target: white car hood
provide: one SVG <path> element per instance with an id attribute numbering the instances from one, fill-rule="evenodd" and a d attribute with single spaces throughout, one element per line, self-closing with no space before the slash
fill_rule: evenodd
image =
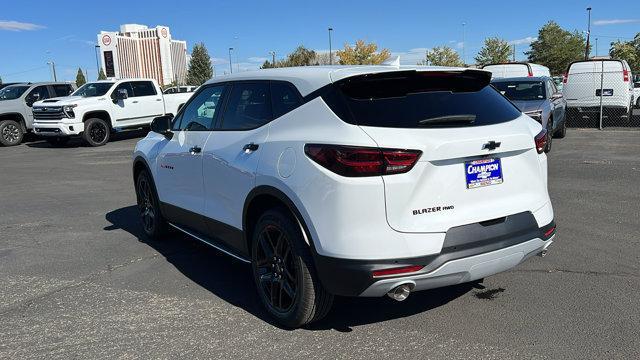
<path id="1" fill-rule="evenodd" d="M 66 97 L 62 97 L 52 98 L 36 102 L 33 106 L 59 106 L 75 104 L 81 105 L 84 103 L 92 102 L 98 99 L 104 97 L 92 97 L 88 98 L 80 96 L 68 96 Z"/>

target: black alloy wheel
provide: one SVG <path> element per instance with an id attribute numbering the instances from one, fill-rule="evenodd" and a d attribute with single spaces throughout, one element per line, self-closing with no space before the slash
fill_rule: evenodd
<path id="1" fill-rule="evenodd" d="M 100 143 L 104 141 L 106 134 L 108 130 L 104 124 L 97 122 L 99 123 L 94 123 L 89 130 L 89 135 L 92 140 L 96 143 Z"/>
<path id="2" fill-rule="evenodd" d="M 256 252 L 256 260 L 254 264 L 260 291 L 272 309 L 276 312 L 281 313 L 285 313 L 291 310 L 295 303 L 297 290 L 298 274 L 292 253 L 290 241 L 284 231 L 278 226 L 274 224 L 269 224 L 262 229 L 258 236 L 258 240 Z"/>
<path id="3" fill-rule="evenodd" d="M 136 193 L 138 209 L 142 226 L 145 234 L 150 238 L 154 240 L 161 240 L 166 233 L 168 228 L 167 224 L 160 210 L 159 203 L 155 188 L 153 184 L 152 179 L 147 170 L 142 170 L 136 179 Z"/>

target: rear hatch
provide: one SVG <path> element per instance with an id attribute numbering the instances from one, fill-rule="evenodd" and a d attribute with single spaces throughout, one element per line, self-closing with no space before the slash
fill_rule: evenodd
<path id="1" fill-rule="evenodd" d="M 405 232 L 443 232 L 454 226 L 496 219 L 512 214 L 539 209 L 548 201 L 545 173 L 535 147 L 534 137 L 542 128 L 523 114 L 489 84 L 490 75 L 485 71 L 467 70 L 461 71 L 433 72 L 407 71 L 352 77 L 336 83 L 348 111 L 343 114 L 347 122 L 359 125 L 381 148 L 410 149 L 421 150 L 422 154 L 417 164 L 408 173 L 382 176 L 384 182 L 387 221 L 394 230 Z"/>

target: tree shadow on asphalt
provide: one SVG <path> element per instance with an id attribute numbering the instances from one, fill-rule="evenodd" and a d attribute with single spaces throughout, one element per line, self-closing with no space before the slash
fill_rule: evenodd
<path id="1" fill-rule="evenodd" d="M 67 143 L 59 145 L 52 145 L 43 137 L 42 137 L 31 134 L 29 138 L 24 140 L 24 142 L 27 146 L 35 148 L 68 148 L 87 147 L 88 145 L 79 137 L 72 137 Z M 127 130 L 120 132 L 112 133 L 109 142 L 117 142 L 137 138 L 141 138 L 147 135 L 150 130 L 147 128 L 141 128 L 143 129 Z"/>
<path id="2" fill-rule="evenodd" d="M 140 241 L 152 247 L 185 276 L 223 300 L 248 312 L 271 325 L 281 328 L 263 308 L 255 289 L 250 266 L 225 255 L 214 249 L 178 232 L 172 232 L 165 240 L 155 241 L 147 239 L 140 224 L 137 206 L 129 206 L 106 213 L 106 220 L 112 224 L 103 229 L 108 231 L 121 229 L 130 233 Z M 332 309 L 325 319 L 304 327 L 308 330 L 335 330 L 343 332 L 350 332 L 354 326 L 370 324 L 415 315 L 439 307 L 466 294 L 475 287 L 472 283 L 443 288 L 417 292 L 401 303 L 387 298 L 354 298 L 336 297 Z"/>

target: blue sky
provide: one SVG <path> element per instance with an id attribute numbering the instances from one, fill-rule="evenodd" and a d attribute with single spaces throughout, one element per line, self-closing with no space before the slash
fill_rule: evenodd
<path id="1" fill-rule="evenodd" d="M 554 20 L 567 29 L 587 30 L 586 6 L 592 6 L 592 38 L 599 37 L 598 52 L 602 55 L 606 53 L 611 41 L 631 38 L 640 31 L 640 0 L 578 1 L 440 1 L 313 1 L 175 1 L 60 1 L 30 0 L 3 2 L 0 14 L 0 74 L 5 82 L 49 80 L 52 76 L 46 62 L 51 58 L 55 62 L 59 79 L 73 80 L 78 67 L 87 70 L 91 80 L 97 75 L 93 45 L 100 30 L 117 31 L 122 23 L 170 26 L 173 38 L 187 41 L 189 52 L 195 42 L 205 42 L 219 75 L 228 69 L 228 47 L 237 49 L 233 56 L 234 68 L 255 69 L 274 51 L 282 58 L 299 44 L 325 52 L 328 48 L 327 26 L 333 27 L 333 49 L 361 38 L 373 42 L 399 55 L 403 64 L 415 64 L 429 47 L 448 45 L 462 52 L 462 22 L 466 23 L 465 50 L 467 62 L 472 62 L 485 37 L 498 36 L 517 44 L 517 58 L 524 58 L 523 54 L 541 26 L 549 20 Z"/>

